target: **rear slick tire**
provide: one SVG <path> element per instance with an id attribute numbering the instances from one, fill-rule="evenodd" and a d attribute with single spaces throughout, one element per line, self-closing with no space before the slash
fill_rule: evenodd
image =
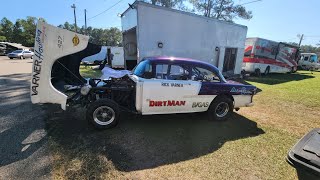
<path id="1" fill-rule="evenodd" d="M 225 121 L 230 115 L 233 111 L 234 106 L 232 100 L 226 96 L 222 95 L 220 95 L 215 98 L 210 105 L 207 112 L 208 113 L 208 117 L 210 121 Z"/>

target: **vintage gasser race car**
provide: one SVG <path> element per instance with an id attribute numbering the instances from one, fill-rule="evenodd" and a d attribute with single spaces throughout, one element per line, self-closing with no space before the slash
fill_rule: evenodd
<path id="1" fill-rule="evenodd" d="M 233 110 L 242 107 L 253 106 L 252 98 L 256 91 L 256 87 L 249 85 L 245 85 L 231 81 L 226 81 L 220 71 L 214 66 L 205 62 L 185 58 L 163 57 L 156 57 L 144 58 L 134 69 L 131 74 L 119 78 L 99 79 L 85 79 L 80 76 L 79 71 L 80 62 L 82 58 L 100 50 L 96 47 L 88 42 L 88 37 L 65 30 L 59 29 L 39 21 L 37 28 L 31 87 L 31 99 L 33 103 L 53 103 L 60 104 L 63 110 L 68 106 L 81 105 L 87 107 L 87 118 L 96 128 L 109 128 L 115 126 L 119 120 L 119 112 L 121 108 L 141 115 L 161 114 L 182 113 L 203 112 L 207 111 L 210 119 L 219 120 L 225 120 Z"/>

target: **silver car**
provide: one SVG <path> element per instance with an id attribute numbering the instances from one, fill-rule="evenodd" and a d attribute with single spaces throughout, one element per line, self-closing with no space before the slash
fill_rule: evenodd
<path id="1" fill-rule="evenodd" d="M 12 52 L 7 55 L 10 59 L 17 58 L 21 59 L 30 58 L 32 59 L 34 54 L 34 53 L 30 51 L 20 50 L 16 50 Z"/>

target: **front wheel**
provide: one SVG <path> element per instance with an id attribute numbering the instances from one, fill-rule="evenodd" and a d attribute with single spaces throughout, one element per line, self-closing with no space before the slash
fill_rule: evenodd
<path id="1" fill-rule="evenodd" d="M 87 110 L 87 120 L 91 123 L 98 129 L 107 129 L 116 126 L 119 120 L 119 109 L 118 105 L 114 101 L 107 99 L 100 99 L 90 104 Z"/>
<path id="2" fill-rule="evenodd" d="M 210 120 L 212 120 L 221 121 L 226 120 L 233 110 L 233 101 L 229 98 L 226 96 L 219 96 L 215 98 L 211 104 L 208 110 L 208 116 Z"/>
<path id="3" fill-rule="evenodd" d="M 22 56 L 20 56 L 21 61 L 23 59 L 25 58 Z"/>

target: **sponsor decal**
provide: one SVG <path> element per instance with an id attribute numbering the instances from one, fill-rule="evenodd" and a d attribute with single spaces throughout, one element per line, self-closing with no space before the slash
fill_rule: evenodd
<path id="1" fill-rule="evenodd" d="M 79 38 L 75 33 L 75 35 L 72 40 L 74 46 L 77 46 L 80 42 Z"/>
<path id="2" fill-rule="evenodd" d="M 233 93 L 249 94 L 253 93 L 252 92 L 248 90 L 244 87 L 239 88 L 233 87 L 230 92 Z"/>
<path id="3" fill-rule="evenodd" d="M 209 102 L 193 102 L 192 107 L 193 108 L 195 108 L 200 107 L 198 108 L 204 107 L 208 107 L 209 106 Z"/>
<path id="4" fill-rule="evenodd" d="M 183 84 L 179 83 L 169 83 L 163 82 L 162 81 L 161 86 L 171 87 L 169 86 L 174 87 L 183 87 Z"/>
<path id="5" fill-rule="evenodd" d="M 38 95 L 38 90 L 40 77 L 41 69 L 41 64 L 44 58 L 43 53 L 43 47 L 44 37 L 45 27 L 42 28 L 44 29 L 37 29 L 36 34 L 35 41 L 36 39 L 36 46 L 34 50 L 34 54 L 33 69 L 32 82 L 31 89 L 32 93 L 31 94 L 32 96 L 37 95 Z"/>
<path id="6" fill-rule="evenodd" d="M 162 106 L 185 106 L 186 101 L 180 101 L 172 100 L 160 101 L 156 101 L 150 100 L 149 103 L 149 107 Z"/>

